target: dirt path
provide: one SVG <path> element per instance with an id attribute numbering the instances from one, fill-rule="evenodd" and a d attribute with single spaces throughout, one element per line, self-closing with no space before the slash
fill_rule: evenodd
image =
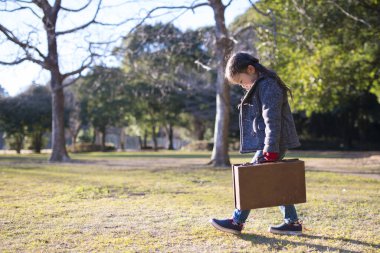
<path id="1" fill-rule="evenodd" d="M 380 152 L 349 152 L 327 151 L 290 151 L 288 154 L 289 157 L 300 157 L 300 159 L 305 161 L 306 171 L 316 171 L 333 172 L 356 175 L 372 178 L 380 180 Z M 99 158 L 95 157 L 92 159 L 86 158 L 82 160 L 73 160 L 73 162 L 64 164 L 63 166 L 103 166 L 113 170 L 137 170 L 142 169 L 156 171 L 178 168 L 188 170 L 208 167 L 209 157 L 205 155 L 200 157 L 178 158 L 174 152 L 172 157 L 149 156 L 137 157 L 129 156 L 113 158 Z M 34 166 L 37 164 L 50 164 L 45 160 L 38 159 L 36 160 L 23 159 L 12 161 L 0 161 L 1 165 L 12 165 L 17 164 L 27 166 Z M 234 155 L 232 160 L 233 164 L 237 160 L 241 161 L 246 159 L 247 163 L 249 159 Z"/>
<path id="2" fill-rule="evenodd" d="M 318 152 L 302 151 L 298 151 L 290 154 L 290 156 L 297 156 L 304 157 L 313 154 L 320 157 L 327 156 L 331 156 L 334 158 L 299 158 L 305 161 L 306 169 L 308 171 L 316 171 L 333 172 L 356 175 L 378 179 L 380 180 L 380 152 L 328 152 L 324 151 Z M 109 159 L 102 159 L 82 162 L 84 163 L 104 165 L 112 169 L 148 169 L 156 171 L 181 167 L 193 169 L 205 167 L 210 158 L 160 158 L 143 157 L 145 158 Z"/>
<path id="3" fill-rule="evenodd" d="M 358 175 L 371 178 L 380 179 L 380 152 L 367 153 L 361 152 L 348 152 L 346 153 L 341 153 L 341 156 L 338 158 L 302 158 L 302 160 L 305 160 L 306 170 L 313 171 L 320 171 L 335 172 L 349 174 Z"/>

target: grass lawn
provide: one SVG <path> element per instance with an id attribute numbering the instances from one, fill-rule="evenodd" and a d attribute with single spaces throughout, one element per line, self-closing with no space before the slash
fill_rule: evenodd
<path id="1" fill-rule="evenodd" d="M 63 164 L 46 163 L 47 155 L 0 155 L 0 252 L 90 252 L 300 252 L 380 252 L 380 179 L 334 171 L 322 171 L 314 166 L 320 163 L 343 165 L 350 159 L 348 171 L 361 172 L 376 175 L 380 172 L 379 164 L 366 167 L 352 161 L 359 158 L 351 158 L 334 153 L 291 152 L 288 157 L 302 157 L 306 162 L 307 203 L 295 205 L 299 216 L 308 230 L 301 236 L 286 236 L 274 235 L 267 232 L 268 225 L 280 223 L 282 218 L 278 207 L 252 210 L 242 235 L 238 236 L 217 231 L 208 222 L 210 218 L 226 218 L 231 216 L 233 211 L 233 194 L 230 168 L 210 168 L 205 165 L 211 155 L 207 152 L 162 152 L 98 153 L 71 155 L 75 162 Z M 231 163 L 248 162 L 250 155 L 231 154 Z"/>

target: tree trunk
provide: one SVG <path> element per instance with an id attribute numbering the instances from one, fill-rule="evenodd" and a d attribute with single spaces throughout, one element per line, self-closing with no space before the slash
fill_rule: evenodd
<path id="1" fill-rule="evenodd" d="M 3 149 L 4 145 L 4 139 L 3 138 L 4 132 L 1 132 L 0 130 L 0 149 Z"/>
<path id="2" fill-rule="evenodd" d="M 50 157 L 49 161 L 54 162 L 67 162 L 71 160 L 67 153 L 66 146 L 65 134 L 64 129 L 64 96 L 63 89 L 57 89 L 55 92 L 53 88 L 61 86 L 61 84 L 55 84 L 52 77 L 52 112 L 53 110 L 52 117 L 52 153 Z"/>
<path id="3" fill-rule="evenodd" d="M 76 151 L 76 136 L 72 135 L 72 152 L 75 153 Z"/>
<path id="4" fill-rule="evenodd" d="M 125 139 L 126 135 L 125 137 L 125 132 L 123 127 L 121 127 L 120 132 L 120 147 L 121 151 L 125 151 L 125 145 L 126 147 L 125 143 Z"/>
<path id="5" fill-rule="evenodd" d="M 95 127 L 93 129 L 92 144 L 96 144 L 97 131 Z"/>
<path id="6" fill-rule="evenodd" d="M 15 143 L 15 147 L 17 154 L 21 154 L 21 152 L 23 145 L 24 139 L 24 135 L 22 134 L 16 134 L 14 135 Z"/>
<path id="7" fill-rule="evenodd" d="M 198 119 L 200 118 L 195 118 L 194 121 L 195 131 L 197 140 L 204 140 L 205 130 L 206 132 L 206 127 L 202 120 Z"/>
<path id="8" fill-rule="evenodd" d="M 140 149 L 143 149 L 143 144 L 141 136 L 138 136 L 139 143 L 140 145 Z"/>
<path id="9" fill-rule="evenodd" d="M 171 123 L 169 123 L 168 136 L 169 141 L 169 145 L 168 150 L 174 150 L 173 139 L 173 127 Z"/>
<path id="10" fill-rule="evenodd" d="M 158 149 L 157 144 L 156 131 L 156 127 L 154 124 L 152 127 L 152 138 L 154 145 L 154 147 L 153 147 L 156 152 Z"/>
<path id="11" fill-rule="evenodd" d="M 214 12 L 216 44 L 216 57 L 218 62 L 216 86 L 217 91 L 216 98 L 216 113 L 214 133 L 214 144 L 210 162 L 209 163 L 216 167 L 230 167 L 230 163 L 228 151 L 228 133 L 230 117 L 230 89 L 224 77 L 224 71 L 226 64 L 227 57 L 231 54 L 233 47 L 233 43 L 229 37 L 227 29 L 225 25 L 225 18 L 224 14 L 225 8 L 221 0 L 208 0 Z"/>
<path id="12" fill-rule="evenodd" d="M 66 146 L 65 134 L 64 121 L 64 94 L 62 84 L 63 79 L 60 71 L 59 64 L 56 33 L 55 29 L 56 27 L 57 13 L 52 12 L 48 14 L 50 15 L 44 17 L 44 27 L 47 35 L 48 47 L 48 55 L 46 60 L 46 63 L 49 67 L 51 78 L 50 82 L 52 95 L 52 153 L 48 161 L 55 162 L 66 162 L 71 160 L 67 153 Z"/>
<path id="13" fill-rule="evenodd" d="M 352 114 L 350 111 L 348 114 L 347 120 L 348 119 L 347 129 L 346 142 L 346 146 L 348 150 L 352 149 L 353 145 L 352 146 L 353 134 L 353 123 L 354 125 Z"/>
<path id="14" fill-rule="evenodd" d="M 71 137 L 72 143 L 72 152 L 75 153 L 76 151 L 76 143 L 77 137 L 82 127 L 82 124 L 78 124 L 77 126 L 73 125 L 75 126 L 71 125 L 71 126 L 69 130 L 70 130 Z"/>
<path id="15" fill-rule="evenodd" d="M 101 130 L 100 128 L 100 131 L 102 135 L 101 143 L 102 147 L 102 150 L 103 152 L 106 151 L 106 145 L 105 147 L 106 139 L 106 128 L 102 128 Z"/>
<path id="16" fill-rule="evenodd" d="M 40 130 L 35 130 L 32 134 L 32 144 L 34 152 L 40 154 L 38 153 L 42 153 L 41 152 L 43 142 L 42 140 L 43 132 Z"/>
<path id="17" fill-rule="evenodd" d="M 146 129 L 145 128 L 144 133 L 143 148 L 144 149 L 148 148 L 147 147 L 147 138 L 148 134 Z"/>
<path id="18" fill-rule="evenodd" d="M 76 142 L 80 129 L 79 127 L 72 136 L 72 145 L 73 147 L 72 152 L 76 152 Z"/>

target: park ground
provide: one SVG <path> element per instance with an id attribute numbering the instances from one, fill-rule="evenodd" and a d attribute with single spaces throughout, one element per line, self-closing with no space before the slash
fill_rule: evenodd
<path id="1" fill-rule="evenodd" d="M 227 234 L 216 230 L 208 223 L 210 218 L 230 218 L 234 207 L 230 168 L 213 168 L 206 165 L 210 156 L 209 152 L 161 151 L 157 152 L 128 152 L 72 154 L 73 163 L 47 163 L 48 154 L 34 155 L 0 155 L 0 252 L 284 252 L 380 252 L 380 152 L 348 152 L 290 151 L 286 158 L 298 157 L 306 162 L 307 203 L 295 204 L 299 215 L 307 229 L 302 236 L 283 236 L 267 233 L 268 225 L 281 223 L 281 213 L 277 207 L 257 209 L 252 211 L 242 235 Z M 231 163 L 250 162 L 250 156 L 231 152 Z"/>

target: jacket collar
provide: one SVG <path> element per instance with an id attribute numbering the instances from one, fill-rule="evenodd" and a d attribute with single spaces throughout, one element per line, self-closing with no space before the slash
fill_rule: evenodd
<path id="1" fill-rule="evenodd" d="M 241 100 L 241 102 L 239 106 L 239 107 L 244 103 L 247 98 L 251 96 L 251 95 L 255 89 L 259 81 L 263 79 L 266 76 L 261 74 L 259 76 L 254 82 L 252 86 L 247 92 Z"/>

